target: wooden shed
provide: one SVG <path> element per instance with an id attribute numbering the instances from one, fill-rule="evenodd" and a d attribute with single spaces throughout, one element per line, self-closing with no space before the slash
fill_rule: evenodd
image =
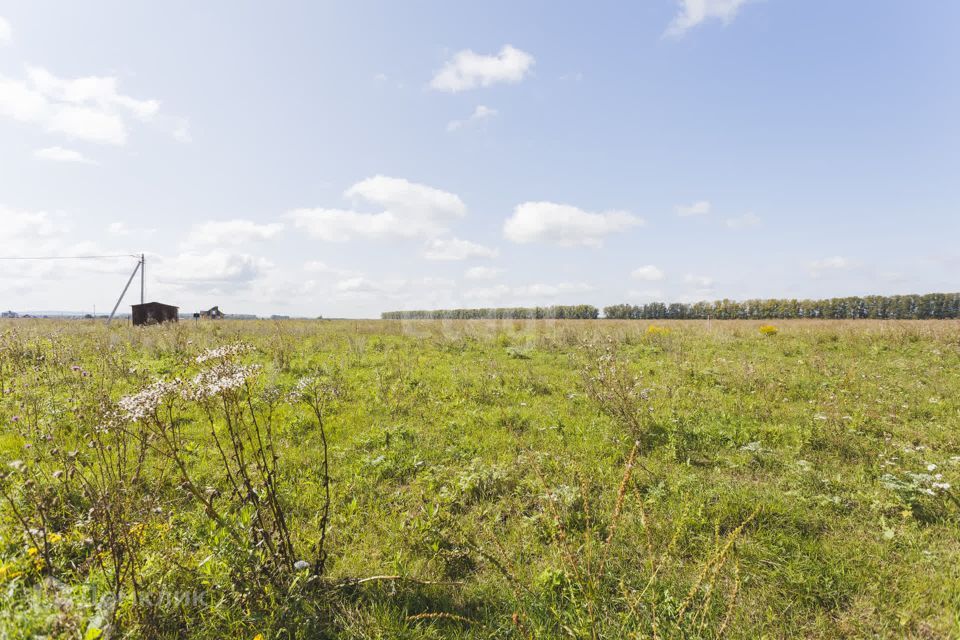
<path id="1" fill-rule="evenodd" d="M 150 302 L 132 306 L 132 322 L 134 326 L 157 324 L 167 322 L 178 322 L 179 307 L 156 302 Z"/>

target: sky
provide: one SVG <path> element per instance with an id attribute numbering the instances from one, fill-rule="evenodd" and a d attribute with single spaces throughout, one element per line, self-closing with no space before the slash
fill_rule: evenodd
<path id="1" fill-rule="evenodd" d="M 392 309 L 627 303 L 940 292 L 960 290 L 960 2 L 725 0 L 406 2 L 64 2 L 0 0 L 0 258 L 125 255 L 101 260 L 0 260 L 0 308 L 18 310 L 109 311 L 136 263 L 131 254 L 146 254 L 146 298 L 177 305 L 187 313 L 216 305 L 228 313 L 370 318 Z M 121 308 L 140 299 L 136 283 Z"/>

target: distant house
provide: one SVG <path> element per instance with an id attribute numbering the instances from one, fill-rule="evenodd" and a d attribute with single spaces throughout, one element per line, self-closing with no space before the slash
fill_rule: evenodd
<path id="1" fill-rule="evenodd" d="M 15 312 L 11 311 L 8 311 L 0 313 L 0 318 L 17 318 L 20 316 Z"/>
<path id="2" fill-rule="evenodd" d="M 223 319 L 226 315 L 219 309 L 218 305 L 211 308 L 211 309 L 199 312 L 200 317 L 204 319 Z"/>
<path id="3" fill-rule="evenodd" d="M 271 321 L 272 320 L 289 320 L 291 316 L 287 315 L 279 315 L 275 314 L 270 316 Z"/>
<path id="4" fill-rule="evenodd" d="M 179 312 L 179 307 L 156 302 L 143 303 L 145 304 L 132 305 L 132 312 L 131 316 L 133 325 L 138 326 L 164 323 L 167 322 L 178 322 Z"/>

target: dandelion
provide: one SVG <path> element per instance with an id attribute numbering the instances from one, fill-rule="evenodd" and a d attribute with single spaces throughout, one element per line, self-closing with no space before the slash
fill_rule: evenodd
<path id="1" fill-rule="evenodd" d="M 770 325 L 763 325 L 759 327 L 760 333 L 766 336 L 772 336 L 777 334 L 779 330 L 776 326 Z"/>

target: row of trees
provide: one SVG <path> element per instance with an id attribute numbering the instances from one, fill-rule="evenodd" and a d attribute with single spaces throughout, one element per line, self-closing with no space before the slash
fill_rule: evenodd
<path id="1" fill-rule="evenodd" d="M 680 303 L 667 304 L 658 302 L 639 305 L 621 304 L 604 307 L 605 318 L 620 319 L 762 319 L 812 318 L 819 319 L 951 319 L 960 318 L 960 293 L 933 293 L 921 295 L 872 296 L 835 298 L 817 300 L 775 299 L 758 299 L 742 301 L 723 300 L 688 304 Z"/>
<path id="2" fill-rule="evenodd" d="M 451 319 L 596 319 L 599 315 L 599 311 L 596 307 L 589 305 L 534 307 L 490 308 L 398 311 L 385 312 L 381 314 L 382 319 L 400 320 L 415 319 L 431 319 L 436 320 Z"/>
<path id="3" fill-rule="evenodd" d="M 656 302 L 638 305 L 621 304 L 604 307 L 604 317 L 611 319 L 778 319 L 801 318 L 828 319 L 960 319 L 960 293 L 933 293 L 922 295 L 872 296 L 835 298 L 815 300 L 779 299 L 757 299 L 742 301 L 725 300 L 690 303 L 667 303 Z M 391 311 L 380 314 L 383 319 L 401 320 L 412 319 L 595 319 L 600 315 L 596 307 L 589 305 L 562 306 Z"/>

